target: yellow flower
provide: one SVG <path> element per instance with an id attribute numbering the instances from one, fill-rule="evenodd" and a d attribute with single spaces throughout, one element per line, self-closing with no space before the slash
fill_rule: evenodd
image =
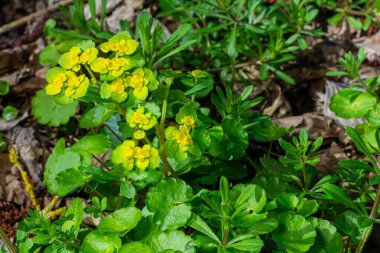
<path id="1" fill-rule="evenodd" d="M 148 95 L 148 91 L 151 91 L 156 89 L 158 85 L 158 82 L 155 77 L 152 71 L 149 69 L 138 68 L 130 75 L 125 79 L 128 86 L 132 87 L 133 89 L 133 94 L 137 99 L 144 100 L 146 99 Z"/>
<path id="2" fill-rule="evenodd" d="M 197 124 L 196 123 L 195 119 L 191 116 L 184 116 L 181 121 L 181 124 L 183 124 L 189 127 L 193 127 Z"/>
<path id="3" fill-rule="evenodd" d="M 130 127 L 133 128 L 139 128 L 144 130 L 148 130 L 155 126 L 157 123 L 157 118 L 153 116 L 151 112 L 149 112 L 149 111 L 145 113 L 145 108 L 142 106 L 135 111 L 130 111 L 128 112 L 126 117 Z"/>
<path id="4" fill-rule="evenodd" d="M 95 47 L 92 47 L 88 48 L 82 52 L 81 48 L 77 46 L 73 46 L 69 51 L 69 52 L 62 54 L 58 61 L 61 67 L 62 67 L 68 70 L 72 70 L 76 72 L 80 70 L 80 64 L 86 64 L 92 62 L 97 57 L 98 51 Z"/>
<path id="5" fill-rule="evenodd" d="M 128 95 L 126 91 L 125 90 L 126 87 L 122 78 L 115 78 L 117 79 L 113 80 L 111 84 L 104 82 L 101 87 L 101 91 L 100 93 L 102 98 L 110 98 L 110 97 L 115 101 L 120 103 L 126 99 Z"/>
<path id="6" fill-rule="evenodd" d="M 185 152 L 188 150 L 191 145 L 193 145 L 193 140 L 190 134 L 190 130 L 188 126 L 184 125 L 180 125 L 178 128 L 173 126 L 169 126 L 169 127 L 165 129 L 165 138 L 168 140 L 173 140 L 178 144 L 180 151 Z"/>
<path id="7" fill-rule="evenodd" d="M 159 155 L 157 149 L 153 147 L 150 145 L 145 145 L 141 148 L 137 146 L 134 150 L 134 156 L 136 164 L 136 167 L 140 169 L 140 170 L 144 170 L 147 168 L 154 169 L 158 167 L 159 163 Z"/>
<path id="8" fill-rule="evenodd" d="M 138 140 L 144 139 L 146 136 L 146 135 L 145 131 L 141 130 L 137 130 L 135 131 L 134 132 L 133 137 Z"/>
<path id="9" fill-rule="evenodd" d="M 128 140 L 126 141 L 125 141 L 120 145 L 111 153 L 111 158 L 110 156 L 111 161 L 115 164 L 122 164 L 123 167 L 128 170 L 132 170 L 134 165 L 134 154 L 135 142 L 131 141 L 132 140 Z"/>
<path id="10" fill-rule="evenodd" d="M 125 71 L 130 69 L 134 67 L 134 63 L 132 60 L 124 58 L 118 58 L 108 59 L 100 57 L 96 59 L 90 64 L 91 69 L 95 72 L 102 74 L 108 74 L 112 77 L 114 78 L 118 77 Z"/>
<path id="11" fill-rule="evenodd" d="M 89 79 L 83 74 L 78 77 L 74 72 L 65 70 L 62 68 L 56 67 L 52 68 L 47 72 L 46 77 L 48 84 L 45 89 L 46 90 L 46 94 L 51 95 L 57 95 L 63 92 L 64 97 L 69 98 L 69 104 L 72 99 L 77 99 L 85 95 L 89 86 Z"/>
<path id="12" fill-rule="evenodd" d="M 190 129 L 185 125 L 181 125 L 180 127 L 179 125 L 179 130 L 174 132 L 173 135 L 180 147 L 181 151 L 187 151 L 190 145 L 191 146 L 193 144 L 193 140 L 189 133 L 190 133 Z"/>
<path id="13" fill-rule="evenodd" d="M 103 43 L 99 46 L 102 51 L 106 53 L 110 52 L 115 52 L 118 56 L 129 55 L 133 54 L 136 50 L 138 46 L 138 42 L 137 41 L 132 39 L 128 33 L 123 32 L 113 36 L 114 37 L 110 38 L 108 42 Z"/>

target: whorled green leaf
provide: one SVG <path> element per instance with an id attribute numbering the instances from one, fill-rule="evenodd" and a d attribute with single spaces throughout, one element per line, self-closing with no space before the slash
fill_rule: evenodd
<path id="1" fill-rule="evenodd" d="M 221 127 L 214 127 L 210 132 L 211 138 L 210 151 L 209 149 L 210 154 L 219 158 L 223 160 L 232 160 L 241 158 L 245 153 L 245 151 L 249 144 L 248 139 L 248 135 L 246 131 L 238 121 L 234 119 L 227 119 L 223 121 Z"/>
<path id="2" fill-rule="evenodd" d="M 231 190 L 230 197 L 230 201 L 236 200 L 233 206 L 235 210 L 232 216 L 232 222 L 235 226 L 242 227 L 249 227 L 254 226 L 255 223 L 266 218 L 267 216 L 267 212 L 261 212 L 265 205 L 267 200 L 265 191 L 259 186 L 251 184 L 243 185 L 244 184 L 239 184 L 234 186 Z"/>
<path id="3" fill-rule="evenodd" d="M 60 105 L 56 103 L 53 97 L 46 94 L 44 89 L 37 91 L 36 96 L 32 100 L 32 113 L 40 124 L 46 124 L 50 126 L 58 126 L 62 124 L 66 124 L 73 115 L 75 115 L 78 102 L 73 102 L 75 103 L 64 105 Z"/>
<path id="4" fill-rule="evenodd" d="M 184 226 L 191 217 L 191 206 L 188 202 L 192 199 L 193 195 L 191 187 L 189 186 L 183 181 L 176 179 L 171 178 L 164 181 L 162 181 L 155 186 L 151 188 L 147 194 L 146 204 L 149 211 L 154 213 L 154 219 L 156 223 L 162 231 L 169 230 L 173 230 L 180 227 Z"/>
<path id="5" fill-rule="evenodd" d="M 307 252 L 314 243 L 316 236 L 316 232 L 313 225 L 302 216 L 301 215 L 286 213 L 282 213 L 276 217 L 278 221 L 279 221 L 280 225 L 276 230 L 272 232 L 272 237 L 275 242 L 284 250 L 289 253 L 296 253 Z"/>

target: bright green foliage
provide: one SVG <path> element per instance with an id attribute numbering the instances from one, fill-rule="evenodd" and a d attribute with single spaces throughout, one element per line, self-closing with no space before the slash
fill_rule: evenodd
<path id="1" fill-rule="evenodd" d="M 46 74 L 47 86 L 36 94 L 32 102 L 32 112 L 40 123 L 56 126 L 65 124 L 58 134 L 70 134 L 69 138 L 58 140 L 45 166 L 44 179 L 48 192 L 61 198 L 78 195 L 84 199 L 74 198 L 69 206 L 54 210 L 48 207 L 40 211 L 28 211 L 29 216 L 18 227 L 17 243 L 20 252 L 121 253 L 135 252 L 174 253 L 212 252 L 225 253 L 256 252 L 342 252 L 344 248 L 362 247 L 374 224 L 378 222 L 377 213 L 367 208 L 376 198 L 376 187 L 380 182 L 380 171 L 373 153 L 380 153 L 378 88 L 378 78 L 362 79 L 359 70 L 366 57 L 362 49 L 356 58 L 351 52 L 339 60 L 345 71 L 333 72 L 354 79 L 354 83 L 333 96 L 330 107 L 339 116 L 347 118 L 366 117 L 367 123 L 345 129 L 357 147 L 370 160 L 342 161 L 335 175 L 324 175 L 318 171 L 319 148 L 324 144 L 322 138 L 310 139 L 305 129 L 290 139 L 288 135 L 295 131 L 277 126 L 268 116 L 260 113 L 265 105 L 254 84 L 262 80 L 278 78 L 291 85 L 297 82 L 287 74 L 285 64 L 296 59 L 297 53 L 308 48 L 308 37 L 322 35 L 315 21 L 324 0 L 309 1 L 295 0 L 268 3 L 264 1 L 182 1 L 162 0 L 158 2 L 160 14 L 182 24 L 168 38 L 161 22 L 155 22 L 144 12 L 138 16 L 134 33 L 127 21 L 121 21 L 121 32 L 115 34 L 103 29 L 107 1 L 101 0 L 102 11 L 97 13 L 95 0 L 88 0 L 89 18 L 84 15 L 84 1 L 74 0 L 68 10 L 61 7 L 65 24 L 75 30 L 58 29 L 54 20 L 46 21 L 44 35 L 53 42 L 40 54 L 40 63 L 51 66 Z M 337 13 L 353 26 L 362 29 L 372 13 L 365 13 L 365 21 L 350 16 L 346 9 L 336 8 Z M 101 219 L 97 225 L 90 225 L 82 219 L 87 216 Z M 246 69 L 259 75 L 248 77 Z M 352 9 L 351 2 L 344 5 Z M 330 1 L 323 6 L 331 7 Z"/>
<path id="2" fill-rule="evenodd" d="M 19 112 L 20 111 L 16 108 L 12 106 L 9 105 L 5 107 L 2 112 L 2 119 L 8 122 L 14 120 L 17 116 Z"/>
<path id="3" fill-rule="evenodd" d="M 47 95 L 44 90 L 40 90 L 32 100 L 32 111 L 33 115 L 37 118 L 38 122 L 42 124 L 46 124 L 52 126 L 58 126 L 62 124 L 66 124 L 69 120 L 76 112 L 78 103 L 76 102 L 66 105 L 61 105 L 56 102 L 52 96 Z"/>
<path id="4" fill-rule="evenodd" d="M 146 201 L 148 210 L 154 214 L 154 218 L 155 224 L 159 226 L 162 231 L 171 230 L 176 229 L 185 225 L 187 221 L 191 216 L 191 206 L 188 202 L 193 198 L 192 189 L 182 181 L 177 180 L 173 179 L 168 179 L 151 188 L 147 194 L 147 199 Z"/>

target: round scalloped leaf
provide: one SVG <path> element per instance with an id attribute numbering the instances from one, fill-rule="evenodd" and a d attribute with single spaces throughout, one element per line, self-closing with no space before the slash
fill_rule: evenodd
<path id="1" fill-rule="evenodd" d="M 35 97 L 32 100 L 32 112 L 35 117 L 39 123 L 44 124 L 51 126 L 58 126 L 67 123 L 72 116 L 75 115 L 78 103 L 77 101 L 71 104 L 61 105 L 57 104 L 52 96 L 47 95 L 44 89 L 37 92 Z"/>

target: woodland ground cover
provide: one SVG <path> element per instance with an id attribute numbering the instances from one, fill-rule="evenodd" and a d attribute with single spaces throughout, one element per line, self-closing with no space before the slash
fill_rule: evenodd
<path id="1" fill-rule="evenodd" d="M 379 78 L 378 67 L 380 51 L 377 47 L 380 1 L 261 1 L 249 0 L 181 1 L 163 0 L 156 2 L 75 0 L 68 6 L 61 6 L 55 15 L 37 20 L 30 33 L 19 38 L 21 31 L 9 31 L 3 38 L 1 95 L 2 119 L 0 123 L 3 172 L 1 211 L 1 252 L 121 252 L 359 252 L 377 252 L 380 191 L 379 145 L 380 109 L 378 95 Z M 23 54 L 22 63 L 29 64 L 30 70 L 23 70 L 15 57 L 17 53 Z M 35 45 L 30 42 L 42 34 Z M 17 44 L 19 49 L 5 48 Z"/>

